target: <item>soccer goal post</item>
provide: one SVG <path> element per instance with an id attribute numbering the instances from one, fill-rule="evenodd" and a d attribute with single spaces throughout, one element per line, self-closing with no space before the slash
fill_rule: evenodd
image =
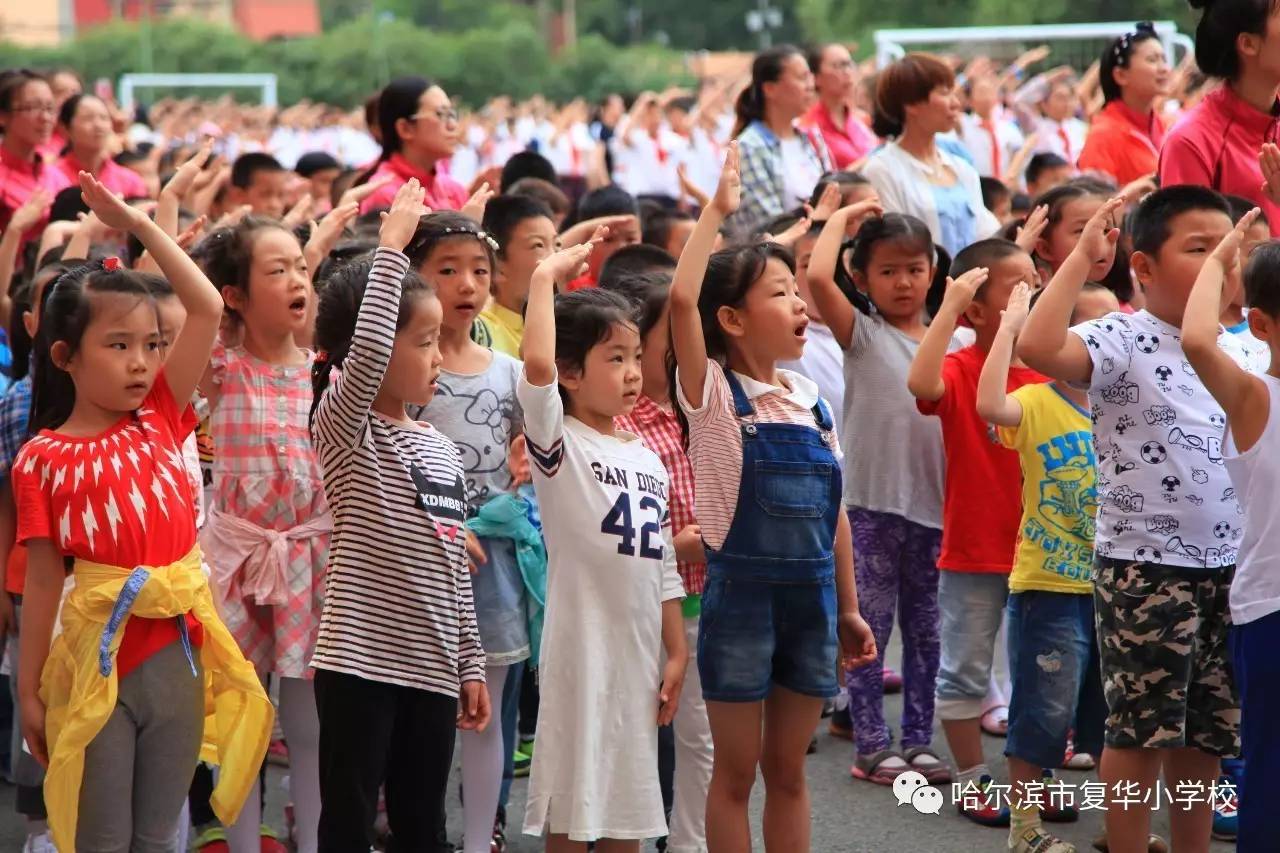
<path id="1" fill-rule="evenodd" d="M 188 88 L 254 88 L 260 90 L 261 104 L 273 107 L 278 106 L 277 75 L 270 73 L 129 73 L 121 76 L 119 86 L 119 100 L 124 109 L 132 109 L 135 102 L 134 91 L 141 88 L 173 87 Z"/>
<path id="2" fill-rule="evenodd" d="M 918 47 L 981 45 L 984 51 L 1003 44 L 1016 43 L 1026 47 L 1057 42 L 1097 42 L 1121 36 L 1136 29 L 1133 21 L 1122 22 L 974 27 L 900 29 L 879 30 L 874 35 L 877 65 L 882 68 L 903 56 L 908 49 Z M 1154 22 L 1155 30 L 1172 62 L 1176 63 L 1183 55 L 1194 51 L 1194 41 L 1187 35 L 1179 32 L 1173 21 Z"/>

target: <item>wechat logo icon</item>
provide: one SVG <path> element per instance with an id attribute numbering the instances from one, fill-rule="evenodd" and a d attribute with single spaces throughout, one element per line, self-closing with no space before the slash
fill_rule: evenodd
<path id="1" fill-rule="evenodd" d="M 917 771 L 911 770 L 898 775 L 892 785 L 898 805 L 910 804 L 919 814 L 939 814 L 943 805 L 944 795 L 936 788 L 929 786 L 925 776 Z"/>

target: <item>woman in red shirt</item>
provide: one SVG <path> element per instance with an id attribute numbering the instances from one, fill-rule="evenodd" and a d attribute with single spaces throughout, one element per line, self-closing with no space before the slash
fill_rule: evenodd
<path id="1" fill-rule="evenodd" d="M 411 178 L 417 178 L 426 191 L 425 204 L 431 210 L 460 210 L 467 200 L 467 191 L 440 168 L 441 161 L 447 161 L 452 155 L 460 138 L 458 114 L 443 89 L 424 77 L 405 77 L 391 81 L 380 93 L 377 112 L 382 144 L 382 153 L 378 161 L 357 183 L 386 180 L 385 184 L 365 199 L 361 206 L 362 213 L 390 206 L 399 188 Z"/>
<path id="2" fill-rule="evenodd" d="M 148 193 L 145 181 L 137 173 L 113 162 L 111 148 L 114 132 L 111 114 L 104 102 L 94 95 L 81 93 L 70 96 L 59 109 L 58 130 L 67 140 L 67 146 L 56 165 L 72 181 L 76 180 L 80 171 L 90 172 L 109 190 L 126 198 L 147 197 Z"/>
<path id="3" fill-rule="evenodd" d="M 833 43 L 818 47 L 808 54 L 807 59 L 814 77 L 817 100 L 800 121 L 803 127 L 819 130 L 838 170 L 854 168 L 880 143 L 862 113 L 856 106 L 856 92 L 859 82 L 857 68 L 849 52 L 843 45 Z"/>
<path id="4" fill-rule="evenodd" d="M 1161 152 L 1159 173 L 1161 185 L 1198 184 L 1247 199 L 1264 209 L 1273 236 L 1280 235 L 1280 203 L 1266 192 L 1258 156 L 1264 144 L 1277 142 L 1280 107 L 1275 93 L 1280 85 L 1280 38 L 1274 35 L 1280 27 L 1280 14 L 1273 5 L 1242 0 L 1220 0 L 1205 7 L 1196 32 L 1196 61 L 1203 73 L 1224 82 L 1182 117 L 1170 133 Z"/>
<path id="5" fill-rule="evenodd" d="M 3 127 L 3 137 L 0 141 L 0 230 L 4 229 L 15 211 L 25 203 L 39 187 L 49 190 L 50 199 L 71 183 L 60 170 L 47 166 L 39 156 L 38 149 L 47 143 L 54 129 L 56 110 L 51 89 L 45 78 L 33 71 L 15 70 L 0 75 L 0 123 Z M 47 223 L 47 214 L 26 234 L 24 239 L 37 238 Z"/>
<path id="6" fill-rule="evenodd" d="M 1163 45 L 1150 23 L 1141 23 L 1131 32 L 1115 40 L 1105 49 L 1100 62 L 1100 82 L 1106 105 L 1095 117 L 1077 164 L 1081 172 L 1094 171 L 1103 173 L 1122 186 L 1156 172 L 1158 154 L 1165 135 L 1164 125 L 1155 111 L 1156 102 L 1168 93 L 1170 71 Z"/>

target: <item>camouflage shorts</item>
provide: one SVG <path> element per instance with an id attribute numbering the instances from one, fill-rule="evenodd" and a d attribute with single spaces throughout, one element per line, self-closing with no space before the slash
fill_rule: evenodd
<path id="1" fill-rule="evenodd" d="M 1150 563 L 1132 563 L 1098 557 L 1095 585 L 1095 604 L 1103 688 L 1109 713 L 1106 723 L 1106 745 L 1119 748 L 1168 748 L 1192 746 L 1219 757 L 1238 756 L 1240 713 L 1228 648 L 1230 567 L 1210 577 L 1191 576 L 1179 568 Z"/>

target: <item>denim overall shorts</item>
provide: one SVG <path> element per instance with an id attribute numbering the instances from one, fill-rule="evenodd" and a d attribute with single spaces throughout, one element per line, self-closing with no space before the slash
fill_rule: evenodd
<path id="1" fill-rule="evenodd" d="M 841 507 L 842 479 L 838 462 L 825 439 L 834 427 L 831 413 L 821 399 L 813 408 L 815 426 L 756 422 L 756 410 L 732 372 L 726 372 L 741 430 L 743 458 L 737 505 L 727 537 L 719 550 L 707 549 L 707 578 L 702 600 L 697 656 L 704 697 L 710 701 L 749 702 L 764 700 L 774 685 L 808 696 L 828 698 L 838 694 L 835 672 L 837 653 L 834 536 Z"/>

